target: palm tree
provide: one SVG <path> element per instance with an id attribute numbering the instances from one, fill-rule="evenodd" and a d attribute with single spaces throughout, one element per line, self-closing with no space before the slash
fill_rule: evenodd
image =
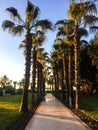
<path id="1" fill-rule="evenodd" d="M 58 98 L 59 96 L 59 83 L 58 70 L 59 69 L 58 66 L 58 62 L 59 62 L 58 58 L 57 51 L 53 50 L 55 51 L 51 52 L 51 57 L 50 61 L 53 74 L 54 78 L 54 90 L 55 88 L 54 92 L 55 90 L 55 94 Z"/>
<path id="2" fill-rule="evenodd" d="M 73 77 L 72 74 L 72 59 L 73 55 L 72 57 L 73 47 L 73 39 L 74 25 L 74 21 L 73 20 L 69 20 L 63 19 L 65 20 L 60 20 L 56 22 L 56 27 L 57 25 L 59 32 L 58 30 L 57 36 L 62 37 L 63 37 L 63 40 L 66 45 L 67 43 L 68 48 L 67 46 L 68 55 L 69 53 L 68 64 L 68 79 L 65 81 L 69 82 L 65 85 L 67 85 L 67 105 L 71 107 L 72 107 L 72 94 L 73 96 L 72 91 L 72 83 L 73 85 L 72 80 L 73 82 L 72 77 Z"/>
<path id="3" fill-rule="evenodd" d="M 37 52 L 39 48 L 42 44 L 44 41 L 46 37 L 44 33 L 45 32 L 39 31 L 37 31 L 35 35 L 34 33 L 32 36 L 32 43 L 33 41 L 32 47 L 33 45 L 32 52 L 32 88 L 31 86 L 32 90 L 32 97 L 31 104 L 33 105 L 31 105 L 33 108 L 34 100 L 34 91 L 36 83 L 36 75 L 37 61 L 37 53 L 39 52 Z"/>
<path id="4" fill-rule="evenodd" d="M 79 51 L 80 53 L 79 49 L 80 39 L 83 35 L 87 35 L 87 31 L 85 29 L 84 31 L 83 25 L 86 26 L 88 24 L 93 24 L 96 20 L 94 15 L 89 15 L 89 13 L 94 12 L 94 13 L 96 12 L 96 8 L 94 4 L 90 2 L 76 3 L 72 2 L 72 4 L 70 6 L 69 10 L 69 14 L 71 19 L 67 20 L 61 20 L 56 23 L 56 25 L 60 24 L 60 34 L 67 35 L 67 36 L 74 35 L 74 46 L 75 62 L 75 79 L 76 95 L 76 108 L 79 108 L 79 96 L 80 90 L 79 92 L 80 88 L 80 78 L 79 63 Z M 91 18 L 91 22 L 90 20 Z M 82 24 L 82 28 L 81 26 Z"/>
<path id="5" fill-rule="evenodd" d="M 17 81 L 15 81 L 13 82 L 14 86 L 14 91 L 16 91 Z"/>
<path id="6" fill-rule="evenodd" d="M 74 46 L 75 62 L 75 79 L 76 95 L 76 103 L 75 105 L 77 110 L 80 106 L 79 102 L 80 98 L 80 70 L 79 68 L 80 64 L 79 66 L 80 62 L 79 64 L 80 60 L 80 55 L 79 57 L 80 50 L 79 45 L 81 36 L 83 36 L 83 34 L 87 34 L 85 30 L 82 27 L 80 32 L 80 28 L 81 24 L 85 26 L 88 24 L 91 24 L 95 22 L 95 19 L 92 18 L 96 16 L 92 15 L 92 13 L 96 13 L 96 8 L 94 4 L 89 2 L 84 2 L 82 3 L 72 3 L 70 6 L 69 10 L 69 14 L 72 20 L 74 20 L 75 24 L 74 29 Z M 93 19 L 90 19 L 91 18 Z"/>
<path id="7" fill-rule="evenodd" d="M 45 86 L 46 74 L 45 69 L 46 71 L 45 67 L 46 69 L 46 63 L 48 55 L 48 53 L 44 51 L 44 49 L 45 48 L 42 47 L 38 48 L 37 53 L 37 84 L 38 96 L 38 100 L 41 100 L 45 94 Z"/>
<path id="8" fill-rule="evenodd" d="M 58 60 L 60 60 L 62 64 L 61 66 L 62 70 L 61 74 L 62 72 L 62 99 L 65 100 L 65 95 L 64 90 L 66 87 L 67 93 L 66 99 L 67 99 L 67 100 L 66 100 L 68 105 L 68 94 L 69 96 L 68 82 L 68 75 L 67 71 L 68 73 L 67 69 L 68 65 L 67 67 L 67 58 L 68 54 L 67 56 L 68 52 L 68 45 L 67 45 L 65 40 L 64 42 L 64 39 L 59 38 L 58 35 L 59 31 L 57 34 L 57 38 L 56 39 L 53 47 L 54 47 L 56 51 L 58 56 Z"/>
<path id="9" fill-rule="evenodd" d="M 21 107 L 20 111 L 25 112 L 29 111 L 28 110 L 28 91 L 30 75 L 31 58 L 32 39 L 32 37 L 31 33 L 32 29 L 39 27 L 41 27 L 44 31 L 47 28 L 52 29 L 52 25 L 50 21 L 48 20 L 38 20 L 39 12 L 40 14 L 40 9 L 33 4 L 28 0 L 26 10 L 26 16 L 25 20 L 22 20 L 21 16 L 20 15 L 17 10 L 17 9 L 13 8 L 15 7 L 10 7 L 6 9 L 9 13 L 10 12 L 12 20 L 11 21 L 9 20 L 5 20 L 2 25 L 2 27 L 4 30 L 8 29 L 8 31 L 14 35 L 21 34 L 24 30 L 26 31 L 25 40 L 25 62 L 26 60 L 25 67 L 25 73 L 24 77 L 25 75 L 24 91 L 22 100 Z"/>

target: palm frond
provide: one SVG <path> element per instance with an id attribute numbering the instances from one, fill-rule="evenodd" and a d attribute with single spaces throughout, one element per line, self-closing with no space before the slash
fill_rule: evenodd
<path id="1" fill-rule="evenodd" d="M 64 44 L 65 42 L 68 46 L 73 45 L 74 37 L 73 35 L 70 36 L 69 34 L 64 40 Z"/>
<path id="2" fill-rule="evenodd" d="M 42 36 L 46 34 L 42 31 L 38 30 L 36 33 L 36 34 Z"/>
<path id="3" fill-rule="evenodd" d="M 17 35 L 17 34 L 21 35 L 24 30 L 24 29 L 22 25 L 16 25 L 18 26 L 14 26 L 12 31 L 13 33 L 13 35 Z"/>
<path id="4" fill-rule="evenodd" d="M 58 33 L 57 31 L 56 37 L 61 36 L 65 36 L 66 34 L 66 32 L 59 31 Z"/>
<path id="5" fill-rule="evenodd" d="M 61 21 L 62 20 L 58 21 L 56 25 L 58 26 L 59 24 L 62 25 L 58 28 L 59 32 L 57 34 L 57 36 L 63 35 L 62 36 L 66 35 L 70 35 L 74 32 L 74 28 L 75 24 L 73 20 L 65 20 Z"/>
<path id="6" fill-rule="evenodd" d="M 88 25 L 93 25 L 98 21 L 98 17 L 97 17 L 93 15 L 85 15 L 84 18 L 84 25 L 85 27 L 88 23 Z"/>
<path id="7" fill-rule="evenodd" d="M 26 17 L 32 17 L 31 20 L 32 20 L 36 19 L 39 15 L 40 14 L 40 10 L 39 7 L 37 7 L 34 5 L 29 1 L 28 0 L 28 5 L 26 9 L 26 13 L 28 16 Z"/>
<path id="8" fill-rule="evenodd" d="M 80 42 L 81 46 L 88 46 L 89 43 L 85 40 L 81 40 Z"/>
<path id="9" fill-rule="evenodd" d="M 40 13 L 40 9 L 37 7 L 36 7 L 33 14 L 33 19 L 39 18 L 38 17 Z"/>
<path id="10" fill-rule="evenodd" d="M 35 27 L 39 27 L 42 28 L 43 31 L 48 29 L 53 30 L 53 26 L 51 22 L 49 20 L 45 19 L 46 20 L 41 20 L 37 21 L 37 24 L 36 22 Z"/>
<path id="11" fill-rule="evenodd" d="M 81 18 L 85 15 L 95 13 L 97 13 L 96 5 L 94 3 L 90 2 L 83 2 L 79 3 L 73 3 L 71 4 L 69 9 L 68 12 L 72 19 L 77 20 L 79 22 L 81 22 Z"/>
<path id="12" fill-rule="evenodd" d="M 45 41 L 46 37 L 42 36 L 38 38 L 38 44 L 39 42 L 41 46 L 44 41 Z"/>
<path id="13" fill-rule="evenodd" d="M 28 4 L 26 10 L 27 14 L 29 12 L 33 12 L 35 7 L 32 3 L 28 0 Z"/>
<path id="14" fill-rule="evenodd" d="M 55 44 L 61 44 L 63 41 L 61 38 L 57 37 L 54 41 Z"/>
<path id="15" fill-rule="evenodd" d="M 21 44 L 19 45 L 19 49 L 27 47 L 26 46 L 26 40 L 23 40 Z"/>
<path id="16" fill-rule="evenodd" d="M 8 20 L 6 20 L 2 23 L 2 27 L 5 32 L 6 29 L 13 30 L 11 29 L 15 26 L 13 22 Z"/>
<path id="17" fill-rule="evenodd" d="M 87 30 L 83 28 L 79 28 L 78 33 L 80 37 L 84 36 L 88 36 L 88 31 Z"/>
<path id="18" fill-rule="evenodd" d="M 68 25 L 73 26 L 75 26 L 75 21 L 70 19 L 71 20 L 66 20 L 68 21 Z"/>
<path id="19" fill-rule="evenodd" d="M 54 44 L 53 47 L 55 50 L 58 50 L 60 45 L 58 44 Z"/>
<path id="20" fill-rule="evenodd" d="M 80 19 L 78 17 L 80 16 L 78 16 L 80 11 L 79 4 L 78 2 L 78 4 L 74 3 L 72 3 L 69 8 L 68 13 L 69 16 L 71 16 L 71 18 L 75 20 Z"/>
<path id="21" fill-rule="evenodd" d="M 21 21 L 22 20 L 21 17 L 18 12 L 16 8 L 12 7 L 10 7 L 5 10 L 7 11 L 11 14 L 11 18 L 16 19 L 14 18 L 19 18 L 17 19 Z"/>
<path id="22" fill-rule="evenodd" d="M 55 25 L 64 25 L 65 24 L 67 20 L 65 19 L 61 20 L 60 20 L 55 23 Z"/>
<path id="23" fill-rule="evenodd" d="M 85 6 L 87 9 L 89 13 L 93 13 L 97 14 L 97 9 L 95 4 L 90 2 L 85 2 Z"/>
<path id="24" fill-rule="evenodd" d="M 66 34 L 66 28 L 61 27 L 57 29 L 60 31 L 58 31 L 56 37 L 57 35 L 57 37 L 62 35 L 63 36 L 67 35 Z"/>
<path id="25" fill-rule="evenodd" d="M 19 46 L 18 50 L 19 49 L 23 49 L 24 50 L 23 54 L 25 57 L 27 52 L 26 49 L 26 40 L 23 40 Z"/>
<path id="26" fill-rule="evenodd" d="M 49 53 L 45 52 L 43 54 L 44 59 L 47 60 L 48 58 L 48 54 Z"/>
<path id="27" fill-rule="evenodd" d="M 33 19 L 34 15 L 35 5 L 34 5 L 28 0 L 28 4 L 26 8 L 26 26 L 30 26 L 31 22 Z"/>
<path id="28" fill-rule="evenodd" d="M 90 31 L 93 32 L 98 32 L 98 26 L 92 26 L 91 28 L 90 26 Z"/>

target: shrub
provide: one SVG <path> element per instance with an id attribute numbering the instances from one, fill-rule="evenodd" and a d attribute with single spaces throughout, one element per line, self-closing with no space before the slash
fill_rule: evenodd
<path id="1" fill-rule="evenodd" d="M 92 83 L 90 81 L 86 80 L 82 80 L 81 83 L 81 92 L 88 95 L 91 93 L 92 89 Z"/>

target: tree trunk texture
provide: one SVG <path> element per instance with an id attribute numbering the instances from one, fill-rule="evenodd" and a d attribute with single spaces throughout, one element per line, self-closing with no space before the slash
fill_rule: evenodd
<path id="1" fill-rule="evenodd" d="M 66 89 L 66 95 L 65 100 L 67 105 L 69 106 L 69 86 L 68 81 L 69 83 L 68 76 L 68 62 L 66 58 L 66 54 L 64 53 L 63 63 L 64 71 L 64 85 Z"/>
<path id="2" fill-rule="evenodd" d="M 40 66 L 38 60 L 37 62 L 37 92 L 38 102 L 40 99 Z"/>
<path id="3" fill-rule="evenodd" d="M 69 107 L 72 107 L 72 84 L 73 86 L 72 79 L 72 56 L 73 46 L 69 46 L 69 70 L 68 68 L 69 72 Z"/>
<path id="4" fill-rule="evenodd" d="M 58 70 L 56 68 L 56 75 L 57 87 L 57 97 L 59 98 L 60 97 L 59 88 L 59 79 Z"/>
<path id="5" fill-rule="evenodd" d="M 57 85 L 56 72 L 55 67 L 53 67 L 54 80 L 54 85 L 55 89 L 54 89 L 56 97 L 57 95 Z"/>
<path id="6" fill-rule="evenodd" d="M 32 87 L 31 88 L 32 92 L 31 105 L 31 106 L 33 110 L 33 105 L 35 105 L 35 102 L 34 91 L 36 83 L 36 59 L 37 61 L 36 57 L 37 58 L 36 54 L 37 56 L 36 51 L 36 46 L 35 48 L 34 46 L 33 50 L 32 54 L 33 52 L 32 59 L 33 57 L 32 62 Z"/>
<path id="7" fill-rule="evenodd" d="M 25 76 L 24 74 L 25 77 L 24 88 L 22 100 L 20 111 L 23 112 L 27 112 L 28 110 L 28 92 L 29 84 L 30 74 L 31 60 L 31 55 L 32 41 L 30 32 L 28 29 L 26 36 L 26 45 L 25 60 L 26 60 L 25 67 Z"/>
<path id="8" fill-rule="evenodd" d="M 76 98 L 75 102 L 76 100 L 75 104 L 75 108 L 78 109 L 79 109 L 80 105 L 80 55 L 79 57 L 80 49 L 79 44 L 80 40 L 78 32 L 78 26 L 76 26 L 76 29 L 74 37 L 74 48 L 75 62 L 75 80 L 76 94 Z"/>
<path id="9" fill-rule="evenodd" d="M 63 54 L 63 58 L 62 62 L 63 60 L 62 65 L 62 100 L 65 100 L 65 83 L 66 81 L 65 76 L 66 78 L 65 69 L 65 61 L 64 56 Z"/>

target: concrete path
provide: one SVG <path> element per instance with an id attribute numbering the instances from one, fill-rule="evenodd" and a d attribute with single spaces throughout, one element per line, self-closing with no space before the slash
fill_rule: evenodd
<path id="1" fill-rule="evenodd" d="M 47 94 L 45 97 L 45 101 L 42 102 L 37 109 L 35 114 L 31 119 L 27 125 L 25 129 L 26 130 L 93 130 L 90 128 L 83 122 L 73 113 L 65 106 L 60 102 L 51 94 Z"/>

